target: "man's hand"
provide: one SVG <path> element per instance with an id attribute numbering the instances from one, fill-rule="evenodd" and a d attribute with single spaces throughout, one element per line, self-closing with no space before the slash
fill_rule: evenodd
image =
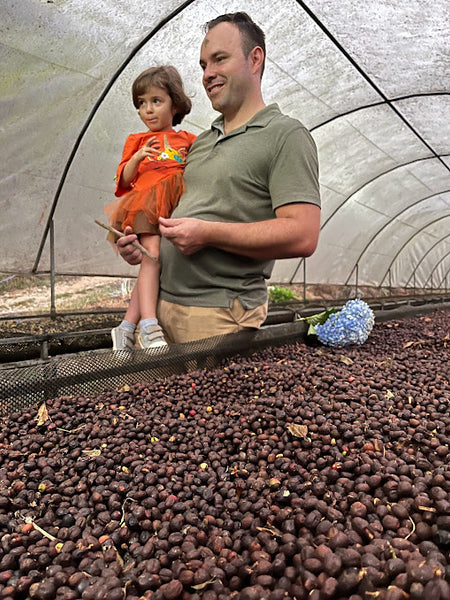
<path id="1" fill-rule="evenodd" d="M 141 263 L 142 259 L 142 254 L 140 250 L 132 245 L 132 242 L 137 240 L 137 235 L 133 233 L 132 227 L 127 226 L 124 230 L 124 236 L 118 239 L 116 244 L 119 253 L 123 259 L 131 265 L 136 265 Z"/>
<path id="2" fill-rule="evenodd" d="M 189 255 L 196 253 L 207 245 L 206 240 L 206 235 L 208 226 L 208 222 L 193 218 L 188 218 L 170 219 L 159 217 L 159 227 L 161 235 L 170 241 L 182 254 Z"/>

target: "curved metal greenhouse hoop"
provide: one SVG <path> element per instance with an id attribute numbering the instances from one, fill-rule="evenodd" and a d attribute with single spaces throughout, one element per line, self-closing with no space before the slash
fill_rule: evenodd
<path id="1" fill-rule="evenodd" d="M 447 278 L 450 273 L 450 266 L 449 268 L 440 282 L 439 281 L 438 288 L 441 288 L 445 280 L 446 283 L 447 279 Z M 446 288 L 447 290 L 447 285 Z"/>
<path id="2" fill-rule="evenodd" d="M 430 274 L 424 284 L 424 288 L 426 288 L 429 281 L 431 280 L 431 285 L 433 280 L 433 275 L 436 270 L 440 265 L 450 254 L 450 249 L 436 264 L 430 273 Z"/>
<path id="3" fill-rule="evenodd" d="M 450 167 L 444 162 L 436 152 L 403 115 L 393 103 L 393 100 L 388 98 L 380 88 L 376 84 L 345 49 L 307 5 L 301 0 L 297 0 L 297 2 L 325 34 L 352 65 L 369 84 L 378 94 L 391 109 L 426 147 L 432 153 L 434 157 L 439 159 L 446 169 L 450 171 Z"/>
<path id="4" fill-rule="evenodd" d="M 449 237 L 450 237 L 450 234 L 448 234 L 442 238 L 432 245 L 422 257 L 414 268 L 412 272 L 405 285 L 405 287 L 408 287 L 408 285 L 411 280 L 414 276 L 417 270 L 420 266 L 423 261 L 430 252 L 437 246 L 444 241 Z"/>
<path id="5" fill-rule="evenodd" d="M 380 288 L 381 287 L 395 261 L 403 250 L 411 241 L 415 237 L 424 231 L 427 227 L 436 223 L 443 220 L 450 218 L 450 214 L 438 218 L 430 222 L 419 230 L 414 233 L 401 247 L 395 255 L 388 267 L 384 275 L 379 284 Z"/>
<path id="6" fill-rule="evenodd" d="M 346 117 L 357 112 L 375 107 L 380 106 L 387 104 L 383 99 L 382 101 L 374 102 L 366 105 L 360 106 L 334 116 L 328 119 L 317 125 L 310 128 L 310 133 L 330 123 L 343 117 Z M 445 96 L 450 95 L 450 92 L 424 92 L 422 93 L 409 94 L 404 96 L 393 97 L 389 100 L 393 103 L 415 98 L 426 97 Z"/>
<path id="7" fill-rule="evenodd" d="M 435 160 L 435 156 L 428 156 L 409 161 L 401 164 L 396 165 L 390 169 L 388 169 L 376 175 L 372 178 L 367 181 L 357 189 L 353 192 L 338 206 L 334 210 L 328 217 L 321 226 L 321 232 L 329 222 L 337 213 L 342 208 L 358 193 L 366 187 L 378 179 L 386 175 L 404 167 L 420 162 L 425 161 L 431 160 Z M 450 156 L 450 155 L 445 154 L 441 156 Z M 442 157 L 440 157 L 440 162 L 442 162 Z"/>
<path id="8" fill-rule="evenodd" d="M 377 231 L 368 242 L 363 249 L 354 264 L 359 264 L 362 258 L 372 244 L 375 240 L 387 227 L 391 225 L 393 221 L 399 217 L 413 207 L 423 202 L 441 194 L 449 192 L 450 190 L 444 190 L 420 199 L 404 208 L 396 214 Z M 352 270 L 346 280 L 345 285 L 347 285 L 355 267 L 354 266 Z M 417 231 L 420 232 L 423 228 Z M 427 227 L 428 225 L 424 226 Z"/>

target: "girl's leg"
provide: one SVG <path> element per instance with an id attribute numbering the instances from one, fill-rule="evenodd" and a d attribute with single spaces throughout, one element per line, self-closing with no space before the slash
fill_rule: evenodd
<path id="1" fill-rule="evenodd" d="M 135 325 L 137 325 L 139 321 L 140 317 L 139 301 L 138 292 L 138 281 L 137 281 L 132 291 L 129 304 L 126 313 L 125 312 L 124 320 Z"/>
<path id="2" fill-rule="evenodd" d="M 144 255 L 141 264 L 137 285 L 138 291 L 137 295 L 138 301 L 138 305 L 141 319 L 156 318 L 156 308 L 159 292 L 159 279 L 160 269 L 159 258 L 160 238 L 158 235 L 140 234 L 140 242 L 159 262 L 153 261 Z"/>
<path id="3" fill-rule="evenodd" d="M 140 315 L 140 343 L 143 348 L 150 348 L 167 345 L 156 317 L 156 310 L 159 293 L 159 282 L 160 266 L 159 262 L 154 261 L 144 255 L 138 279 L 138 299 Z M 154 256 L 159 259 L 160 239 L 159 235 L 144 234 L 140 234 L 140 243 Z"/>

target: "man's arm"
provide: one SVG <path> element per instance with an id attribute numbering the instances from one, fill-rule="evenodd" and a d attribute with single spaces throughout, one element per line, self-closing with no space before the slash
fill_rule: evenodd
<path id="1" fill-rule="evenodd" d="M 212 222 L 189 218 L 171 219 L 160 218 L 160 227 L 161 235 L 173 243 L 182 253 L 187 255 L 192 254 L 208 246 L 212 246 L 233 253 L 252 258 L 263 260 L 270 260 L 305 256 L 310 256 L 316 248 L 320 229 L 320 208 L 314 204 L 306 203 L 293 203 L 284 205 L 276 209 L 276 218 L 260 222 L 246 223 L 232 223 Z"/>

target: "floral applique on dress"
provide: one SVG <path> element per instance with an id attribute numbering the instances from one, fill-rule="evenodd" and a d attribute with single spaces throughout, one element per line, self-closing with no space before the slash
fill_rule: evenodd
<path id="1" fill-rule="evenodd" d="M 167 136 L 164 136 L 164 150 L 160 153 L 156 159 L 158 161 L 174 160 L 181 164 L 184 162 L 186 155 L 186 150 L 183 148 L 177 150 L 171 147 L 168 141 Z"/>

